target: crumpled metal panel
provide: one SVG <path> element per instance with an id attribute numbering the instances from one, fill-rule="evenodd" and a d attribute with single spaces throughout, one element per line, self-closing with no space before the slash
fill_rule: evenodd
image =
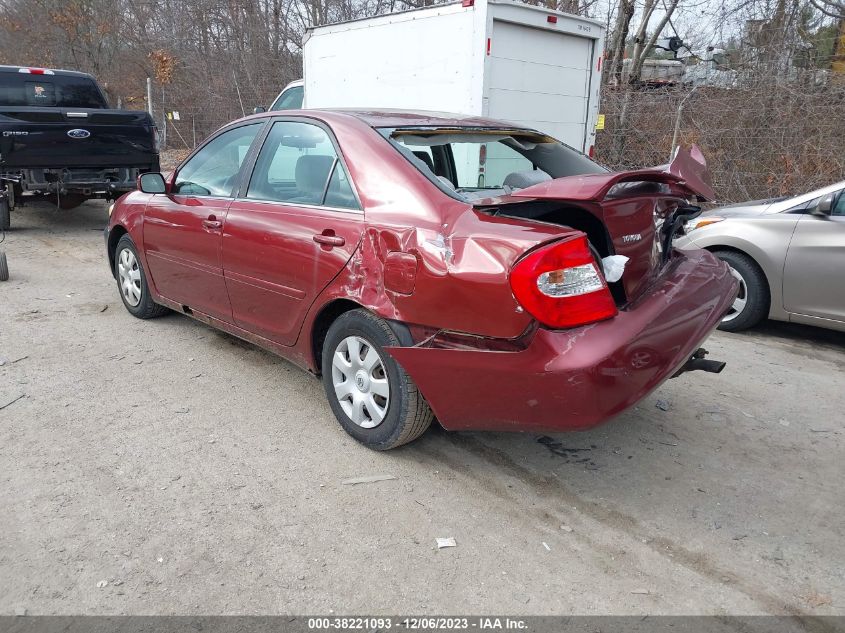
<path id="1" fill-rule="evenodd" d="M 424 345 L 388 348 L 392 355 L 413 378 L 443 426 L 451 430 L 473 430 L 565 431 L 591 428 L 632 407 L 677 371 L 716 327 L 736 296 L 737 283 L 723 263 L 706 251 L 677 252 L 652 291 L 611 320 L 566 330 L 554 331 L 538 328 L 525 348 L 514 351 L 444 348 Z"/>
<path id="2" fill-rule="evenodd" d="M 681 194 L 696 195 L 706 200 L 711 200 L 715 197 L 705 159 L 697 145 L 690 148 L 679 148 L 672 162 L 667 165 L 646 169 L 600 174 L 591 174 L 558 178 L 525 188 L 511 194 L 512 198 L 548 199 L 578 201 L 602 201 L 615 185 L 625 182 L 649 181 L 660 182 L 676 186 Z"/>

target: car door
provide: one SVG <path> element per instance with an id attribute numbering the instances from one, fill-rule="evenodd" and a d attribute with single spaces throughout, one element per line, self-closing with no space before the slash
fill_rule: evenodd
<path id="1" fill-rule="evenodd" d="M 178 170 L 172 179 L 169 192 L 152 196 L 145 210 L 144 223 L 144 245 L 149 271 L 158 292 L 167 298 L 187 306 L 191 309 L 232 323 L 231 307 L 222 273 L 221 252 L 222 227 L 229 205 L 238 186 L 241 170 L 251 146 L 264 124 L 260 122 L 231 128 L 219 134 L 194 153 Z"/>
<path id="2" fill-rule="evenodd" d="M 837 320 L 845 322 L 845 284 L 842 279 L 845 268 L 845 191 L 841 191 L 835 199 L 829 216 L 820 216 L 805 212 L 798 222 L 787 252 L 783 284 L 785 309 L 791 313 Z"/>
<path id="3" fill-rule="evenodd" d="M 315 298 L 348 262 L 360 241 L 363 229 L 363 213 L 338 147 L 329 129 L 312 119 L 288 118 L 274 122 L 257 156 L 251 178 L 242 187 L 239 197 L 231 204 L 224 224 L 223 247 L 223 270 L 236 324 L 242 328 L 283 345 L 295 344 L 304 317 Z"/>

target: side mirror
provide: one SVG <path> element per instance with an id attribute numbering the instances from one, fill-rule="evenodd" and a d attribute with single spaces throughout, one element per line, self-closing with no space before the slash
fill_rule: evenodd
<path id="1" fill-rule="evenodd" d="M 138 178 L 138 188 L 141 192 L 151 194 L 161 194 L 166 192 L 166 184 L 164 178 L 161 173 L 155 172 L 149 172 L 140 175 Z"/>
<path id="2" fill-rule="evenodd" d="M 266 112 L 266 108 L 263 106 L 257 106 L 253 108 L 253 114 L 257 114 Z"/>
<path id="3" fill-rule="evenodd" d="M 821 199 L 818 203 L 809 209 L 811 214 L 825 217 L 830 216 L 832 208 L 833 208 L 834 194 L 828 194 Z"/>

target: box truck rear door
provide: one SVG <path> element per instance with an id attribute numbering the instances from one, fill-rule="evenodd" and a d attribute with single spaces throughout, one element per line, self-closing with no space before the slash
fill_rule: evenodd
<path id="1" fill-rule="evenodd" d="M 493 118 L 519 123 L 546 133 L 579 150 L 583 150 L 588 113 L 589 87 L 593 56 L 593 39 L 498 20 L 494 20 L 490 45 L 490 66 L 487 115 Z"/>

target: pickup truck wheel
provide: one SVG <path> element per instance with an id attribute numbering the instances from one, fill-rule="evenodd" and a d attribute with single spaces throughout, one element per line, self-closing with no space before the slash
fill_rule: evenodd
<path id="1" fill-rule="evenodd" d="M 7 230 L 11 227 L 10 210 L 10 206 L 9 201 L 5 196 L 0 199 L 0 230 Z"/>
<path id="2" fill-rule="evenodd" d="M 740 285 L 738 296 L 718 327 L 724 331 L 734 332 L 750 328 L 760 322 L 767 314 L 769 309 L 770 297 L 767 281 L 761 269 L 751 258 L 744 254 L 732 251 L 715 251 L 715 255 L 729 266 L 731 274 L 736 278 Z"/>
<path id="3" fill-rule="evenodd" d="M 329 328 L 323 347 L 322 364 L 322 377 L 326 394 L 332 411 L 346 432 L 367 447 L 377 450 L 388 450 L 409 442 L 423 434 L 433 420 L 433 413 L 409 376 L 384 349 L 401 343 L 387 323 L 365 310 L 352 310 L 341 315 Z"/>
<path id="4" fill-rule="evenodd" d="M 152 300 L 144 270 L 133 242 L 128 235 L 123 235 L 118 242 L 115 252 L 114 265 L 119 292 L 124 305 L 132 315 L 142 319 L 147 319 L 161 316 L 169 311 L 166 307 L 157 304 Z"/>
<path id="5" fill-rule="evenodd" d="M 7 281 L 9 278 L 9 271 L 5 252 L 0 251 L 0 281 Z"/>

